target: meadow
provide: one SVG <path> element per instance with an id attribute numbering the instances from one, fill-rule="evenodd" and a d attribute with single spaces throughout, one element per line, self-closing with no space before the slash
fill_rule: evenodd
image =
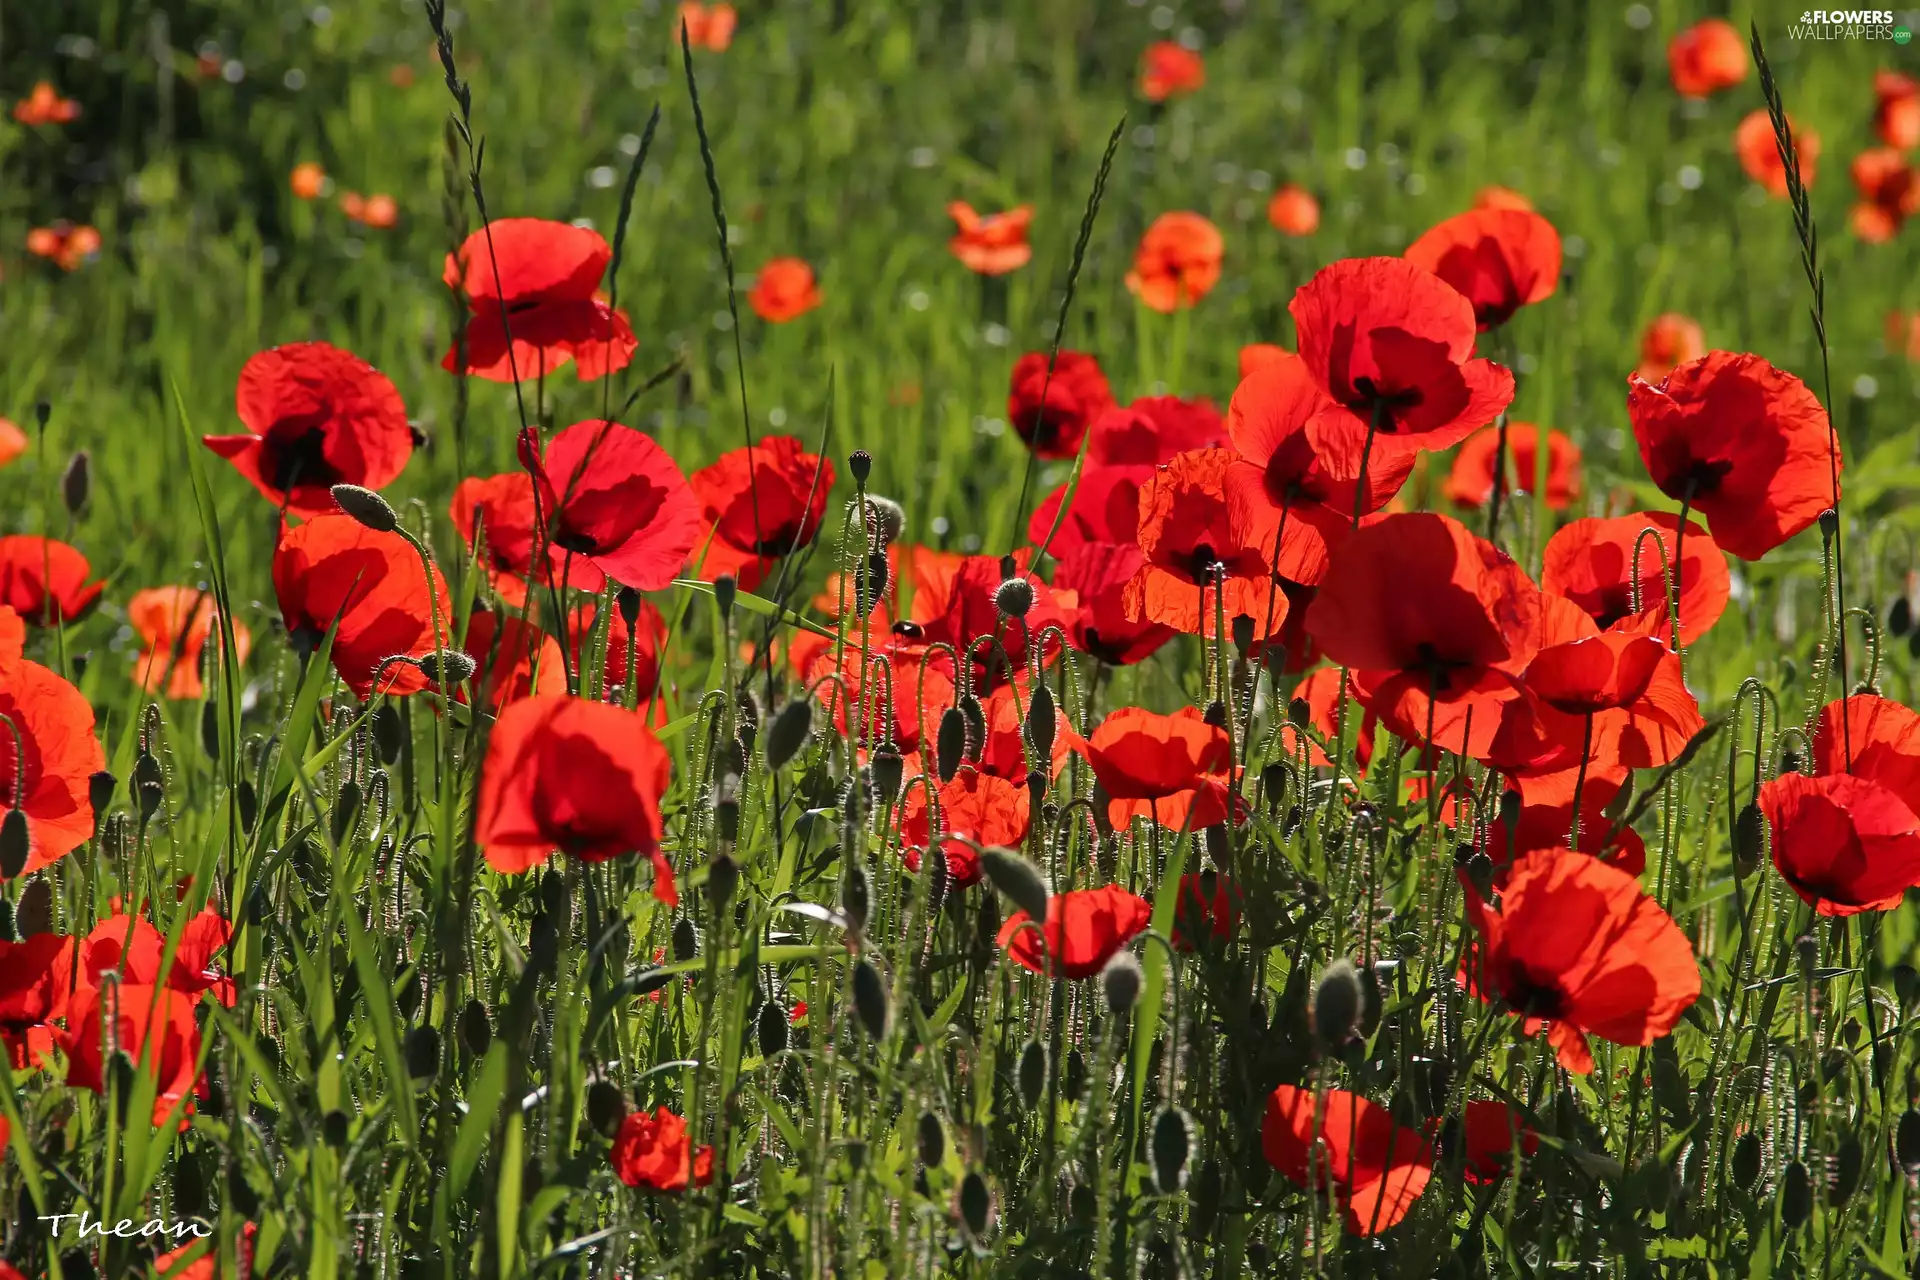
<path id="1" fill-rule="evenodd" d="M 0 39 L 0 1277 L 566 1277 L 1906 1276 L 1920 1273 L 1920 730 L 1919 509 L 1919 85 L 1907 16 L 1815 39 L 1783 8 L 1613 4 L 799 0 L 784 3 L 68 0 L 8 7 Z"/>

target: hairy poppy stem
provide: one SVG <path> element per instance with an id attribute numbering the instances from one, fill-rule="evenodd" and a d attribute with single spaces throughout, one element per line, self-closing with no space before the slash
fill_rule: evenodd
<path id="1" fill-rule="evenodd" d="M 1580 809 L 1592 747 L 1594 713 L 1590 711 L 1584 716 L 1583 735 L 1580 764 L 1577 771 L 1572 804 L 1572 813 L 1569 840 L 1569 852 L 1577 852 L 1580 829 Z"/>
<path id="2" fill-rule="evenodd" d="M 1493 483 L 1490 500 L 1487 539 L 1496 543 L 1505 490 L 1505 468 L 1508 452 L 1509 414 L 1504 410 L 1497 418 L 1496 450 L 1493 459 Z"/>

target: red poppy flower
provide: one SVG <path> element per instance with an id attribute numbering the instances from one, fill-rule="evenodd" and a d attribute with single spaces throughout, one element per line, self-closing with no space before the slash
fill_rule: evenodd
<path id="1" fill-rule="evenodd" d="M 1145 564 L 1145 558 L 1136 544 L 1086 541 L 1064 552 L 1054 575 L 1054 586 L 1063 603 L 1070 593 L 1075 608 L 1067 629 L 1073 647 L 1111 665 L 1131 665 L 1151 656 L 1177 633 L 1171 628 L 1152 621 L 1135 620 L 1127 615 L 1125 589 Z"/>
<path id="2" fill-rule="evenodd" d="M 737 25 L 737 11 L 731 3 L 702 4 L 697 0 L 682 0 L 677 13 L 676 36 L 683 27 L 690 47 L 715 52 L 724 52 L 729 46 Z"/>
<path id="3" fill-rule="evenodd" d="M 227 461 L 264 496 L 295 516 L 319 515 L 336 510 L 329 489 L 343 482 L 377 490 L 398 478 L 411 455 L 413 442 L 404 404 L 392 381 L 354 354 L 323 342 L 303 342 L 267 349 L 252 356 L 241 371 L 236 396 L 238 414 L 248 434 L 203 437 L 203 444 Z"/>
<path id="4" fill-rule="evenodd" d="M 679 1192 L 693 1186 L 705 1186 L 711 1184 L 714 1153 L 712 1146 L 691 1147 L 685 1120 L 664 1106 L 651 1113 L 636 1111 L 625 1116 L 609 1156 L 617 1177 L 628 1186 L 655 1192 Z"/>
<path id="5" fill-rule="evenodd" d="M 1761 786 L 1758 802 L 1770 826 L 1773 864 L 1789 886 L 1821 915 L 1843 916 L 1898 907 L 1907 889 L 1920 883 L 1920 819 L 1899 795 L 1865 776 L 1840 773 L 1816 777 L 1787 772 Z"/>
<path id="6" fill-rule="evenodd" d="M 102 239 L 98 230 L 89 225 L 76 225 L 64 220 L 50 226 L 31 229 L 26 240 L 26 248 L 32 254 L 52 261 L 63 271 L 72 272 L 92 259 L 101 251 Z"/>
<path id="7" fill-rule="evenodd" d="M 1478 328 L 1483 332 L 1500 326 L 1521 307 L 1542 301 L 1557 289 L 1562 258 L 1560 237 L 1550 222 L 1536 213 L 1510 209 L 1475 209 L 1444 220 L 1417 239 L 1403 256 L 1452 285 L 1472 303 Z"/>
<path id="8" fill-rule="evenodd" d="M 786 323 L 819 306 L 822 300 L 811 266 L 801 258 L 781 257 L 767 262 L 761 269 L 747 297 L 750 306 L 761 318 L 771 323 Z"/>
<path id="9" fill-rule="evenodd" d="M 1295 688 L 1290 701 L 1304 702 L 1307 712 L 1307 724 L 1329 742 L 1337 744 L 1340 738 L 1340 700 L 1342 669 L 1335 667 L 1323 667 L 1306 676 Z M 1349 677 L 1346 715 L 1361 715 L 1353 745 L 1359 770 L 1364 775 L 1374 753 L 1374 737 L 1380 720 L 1371 710 L 1365 710 L 1354 695 Z M 1309 764 L 1320 767 L 1331 767 L 1333 761 L 1319 744 L 1309 739 Z"/>
<path id="10" fill-rule="evenodd" d="M 161 1280 L 218 1280 L 219 1253 L 216 1247 L 202 1239 L 191 1240 L 186 1244 L 162 1254 L 154 1260 L 154 1269 Z M 258 1231 L 257 1224 L 245 1222 L 234 1242 L 235 1274 L 245 1278 L 253 1275 L 255 1243 Z"/>
<path id="11" fill-rule="evenodd" d="M 272 577 L 286 627 L 300 645 L 316 646 L 338 619 L 338 626 L 331 652 L 333 665 L 357 697 L 364 700 L 373 693 L 377 674 L 381 693 L 410 694 L 428 687 L 426 677 L 412 663 L 384 661 L 395 654 L 421 658 L 452 642 L 453 615 L 445 581 L 434 566 L 430 589 L 418 551 L 399 533 L 373 531 L 345 514 L 322 515 L 283 532 L 272 564 Z"/>
<path id="12" fill-rule="evenodd" d="M 1253 621 L 1253 639 L 1265 639 L 1285 618 L 1288 604 L 1275 579 L 1258 513 L 1228 486 L 1233 468 L 1244 465 L 1232 450 L 1208 449 L 1180 454 L 1164 465 L 1141 487 L 1139 544 L 1146 561 L 1124 591 L 1123 603 L 1130 619 L 1155 622 L 1191 634 L 1214 636 L 1220 615 L 1229 623 L 1241 615 Z"/>
<path id="13" fill-rule="evenodd" d="M 1881 243 L 1891 239 L 1907 218 L 1920 209 L 1920 179 L 1901 151 L 1890 147 L 1870 149 L 1858 155 L 1850 167 L 1851 176 L 1862 199 L 1851 210 L 1850 222 L 1858 238 L 1869 243 Z"/>
<path id="14" fill-rule="evenodd" d="M 1896 354 L 1903 354 L 1908 361 L 1920 361 L 1920 312 L 1907 313 L 1899 311 L 1888 312 L 1885 322 L 1886 342 L 1889 350 Z"/>
<path id="15" fill-rule="evenodd" d="M 323 166 L 316 162 L 306 161 L 295 165 L 289 176 L 289 188 L 297 198 L 307 202 L 318 198 L 328 190 L 330 181 Z"/>
<path id="16" fill-rule="evenodd" d="M 654 897 L 673 907 L 678 901 L 672 870 L 661 845 L 663 826 L 659 805 L 670 781 L 671 757 L 648 728 L 642 713 L 578 698 L 531 696 L 504 707 L 494 725 L 481 772 L 475 836 L 491 868 L 504 874 L 519 874 L 545 862 L 556 849 L 584 861 L 597 862 L 634 852 L 648 858 L 654 867 Z"/>
<path id="17" fill-rule="evenodd" d="M 1308 615 L 1307 629 L 1334 661 L 1350 667 L 1356 697 L 1402 738 L 1478 757 L 1490 746 L 1499 724 L 1501 705 L 1520 696 L 1515 677 L 1532 658 L 1540 639 L 1542 603 L 1537 588 L 1506 554 L 1447 517 L 1431 513 L 1389 514 L 1365 525 L 1334 551 L 1332 568 Z"/>
<path id="18" fill-rule="evenodd" d="M 1017 683 L 1000 685 L 984 699 L 982 707 L 986 729 L 978 766 L 982 771 L 1013 781 L 1024 783 L 1032 769 L 1040 769 L 1050 777 L 1056 777 L 1066 766 L 1075 752 L 1085 754 L 1086 742 L 1063 717 L 1057 717 L 1050 758 L 1044 762 L 1030 758 L 1031 748 L 1025 732 L 1025 708 L 1032 704 L 1031 682 L 1023 677 Z"/>
<path id="19" fill-rule="evenodd" d="M 1227 777 L 1233 763 L 1231 743 L 1225 729 L 1207 724 L 1200 710 L 1187 706 L 1168 716 L 1137 707 L 1124 707 L 1109 713 L 1087 740 L 1087 755 L 1097 779 L 1111 799 L 1108 812 L 1110 825 L 1123 830 L 1136 815 L 1172 829 L 1201 828 L 1224 821 L 1228 799 Z"/>
<path id="20" fill-rule="evenodd" d="M 0 601 L 32 625 L 59 625 L 85 616 L 98 601 L 105 583 L 87 581 L 91 568 L 84 554 L 66 543 L 34 535 L 0 536 Z"/>
<path id="21" fill-rule="evenodd" d="M 1855 694 L 1845 700 L 1827 703 L 1816 720 L 1812 751 L 1815 772 L 1822 775 L 1849 773 L 1881 785 L 1920 816 L 1920 715 L 1903 705 L 1873 694 Z"/>
<path id="22" fill-rule="evenodd" d="M 1641 609 L 1662 634 L 1671 633 L 1663 564 L 1671 563 L 1680 524 L 1672 513 L 1637 513 L 1613 518 L 1577 519 L 1554 533 L 1544 549 L 1541 589 L 1574 602 L 1604 630 L 1633 615 L 1633 586 L 1638 579 Z M 1680 638 L 1683 645 L 1695 642 L 1720 619 L 1730 596 L 1730 574 L 1717 544 L 1698 523 L 1689 522 L 1681 554 Z"/>
<path id="23" fill-rule="evenodd" d="M 1140 93 L 1149 100 L 1157 103 L 1196 92 L 1205 84 L 1205 66 L 1200 54 L 1172 41 L 1158 41 L 1148 46 L 1144 53 L 1140 75 Z"/>
<path id="24" fill-rule="evenodd" d="M 1178 889 L 1172 929 L 1172 942 L 1178 951 L 1196 950 L 1196 939 L 1211 937 L 1216 943 L 1232 937 L 1242 915 L 1243 893 L 1232 880 L 1210 870 L 1182 875 Z"/>
<path id="25" fill-rule="evenodd" d="M 967 844 L 951 837 L 964 837 L 984 847 L 1019 847 L 1030 829 L 1030 797 L 1027 785 L 965 765 L 946 784 L 936 783 L 941 845 L 952 887 L 963 888 L 978 882 L 981 875 L 976 852 Z M 904 865 L 916 873 L 920 867 L 920 855 L 933 836 L 927 809 L 926 786 L 909 786 L 899 808 Z"/>
<path id="26" fill-rule="evenodd" d="M 1034 211 L 1031 205 L 1023 204 L 1009 211 L 983 216 L 977 213 L 966 202 L 956 201 L 948 204 L 948 213 L 956 222 L 957 233 L 949 242 L 950 251 L 966 268 L 983 275 L 997 276 L 1010 273 L 1030 261 L 1032 252 L 1027 236 Z"/>
<path id="27" fill-rule="evenodd" d="M 1507 426 L 1505 460 L 1507 474 L 1504 493 L 1531 493 L 1536 482 L 1541 436 L 1545 435 L 1548 469 L 1544 499 L 1550 510 L 1565 510 L 1581 492 L 1581 452 L 1563 432 L 1549 429 L 1544 431 L 1529 423 L 1509 422 Z M 1445 488 L 1448 497 L 1458 505 L 1477 508 L 1490 501 L 1494 487 L 1494 458 L 1499 449 L 1499 430 L 1491 426 L 1467 438 L 1456 455 Z"/>
<path id="28" fill-rule="evenodd" d="M 451 520 L 463 546 L 473 547 L 478 533 L 481 543 L 480 566 L 494 592 L 506 604 L 517 609 L 526 603 L 526 578 L 531 572 L 537 524 L 532 480 L 524 470 L 487 477 L 468 477 L 456 485 L 449 507 Z"/>
<path id="29" fill-rule="evenodd" d="M 390 194 L 378 192 L 365 196 L 353 191 L 347 191 L 340 197 L 340 206 L 344 216 L 351 221 L 373 229 L 389 229 L 396 225 L 399 217 L 399 206 Z"/>
<path id="30" fill-rule="evenodd" d="M 1577 749 L 1588 736 L 1587 761 L 1632 768 L 1659 767 L 1671 762 L 1705 723 L 1695 699 L 1683 683 L 1678 655 L 1659 637 L 1630 630 L 1608 632 L 1541 648 L 1526 668 L 1525 686 L 1541 705 L 1535 709 L 1550 733 Z"/>
<path id="31" fill-rule="evenodd" d="M 700 506 L 693 490 L 669 454 L 652 438 L 618 423 L 588 419 L 556 433 L 545 450 L 540 509 L 549 522 L 551 571 L 586 591 L 600 588 L 599 577 L 577 562 L 584 557 L 596 570 L 642 592 L 664 589 L 676 579 L 701 534 Z"/>
<path id="32" fill-rule="evenodd" d="M 1312 194 L 1296 184 L 1287 184 L 1278 189 L 1267 205 L 1267 216 L 1270 224 L 1285 235 L 1299 237 L 1311 235 L 1318 229 L 1321 213 L 1319 204 Z"/>
<path id="33" fill-rule="evenodd" d="M 1167 396 L 1136 399 L 1125 407 L 1111 407 L 1093 422 L 1088 450 L 1088 463 L 1103 465 L 1152 465 L 1166 462 L 1179 453 L 1224 444 L 1228 434 L 1221 414 L 1210 400 Z"/>
<path id="34" fill-rule="evenodd" d="M 787 556 L 812 542 L 823 519 L 836 473 L 831 462 L 805 452 L 802 442 L 792 436 L 768 436 L 747 447 L 731 451 L 690 478 L 693 489 L 702 506 L 703 519 L 713 522 L 716 537 L 745 554 L 760 556 Z"/>
<path id="35" fill-rule="evenodd" d="M 1262 1119 L 1262 1149 L 1269 1164 L 1299 1187 L 1329 1189 L 1342 1210 L 1347 1231 L 1363 1238 L 1392 1228 L 1405 1218 L 1430 1181 L 1435 1154 L 1419 1132 L 1396 1124 L 1387 1109 L 1347 1090 L 1329 1089 L 1317 1097 L 1314 1091 L 1283 1083 L 1270 1096 Z"/>
<path id="36" fill-rule="evenodd" d="M 1753 561 L 1813 524 L 1834 498 L 1831 469 L 1840 466 L 1824 408 L 1803 382 L 1755 355 L 1717 352 L 1678 368 L 1658 385 L 1629 377 L 1628 409 L 1643 462 L 1660 491 L 1700 512 L 1721 549 Z"/>
<path id="37" fill-rule="evenodd" d="M 1114 884 L 1092 889 L 1066 891 L 1050 896 L 1046 920 L 1041 931 L 1026 927 L 1030 918 L 1025 911 L 1016 911 L 1002 926 L 997 942 L 1015 963 L 1033 972 L 1074 979 L 1089 977 L 1099 973 L 1117 953 L 1149 927 L 1152 906 L 1143 898 Z M 1044 954 L 1042 942 L 1036 932 L 1044 932 Z"/>
<path id="38" fill-rule="evenodd" d="M 172 699 L 197 699 L 203 695 L 202 656 L 209 639 L 217 641 L 219 617 L 211 595 L 203 589 L 183 586 L 167 586 L 137 591 L 127 604 L 127 621 L 142 641 L 142 650 L 135 663 L 134 680 L 148 694 L 162 692 Z M 237 659 L 244 662 L 250 650 L 250 631 L 236 620 L 232 626 Z"/>
<path id="39" fill-rule="evenodd" d="M 1148 228 L 1137 248 L 1132 269 L 1125 278 L 1126 287 L 1146 306 L 1158 312 L 1171 313 L 1183 306 L 1193 306 L 1214 288 L 1220 278 L 1224 241 L 1216 225 L 1200 214 L 1185 211 L 1162 214 Z"/>
<path id="40" fill-rule="evenodd" d="M 1088 427 L 1115 404 L 1109 384 L 1096 358 L 1083 352 L 1060 350 L 1049 375 L 1047 353 L 1032 351 L 1021 356 L 1013 366 L 1008 404 L 1008 421 L 1037 457 L 1044 459 L 1060 459 L 1076 457 Z"/>
<path id="41" fill-rule="evenodd" d="M 1567 849 L 1572 828 L 1572 780 L 1566 782 L 1563 795 L 1528 795 L 1530 780 L 1516 779 L 1524 799 L 1512 832 L 1497 813 L 1488 823 L 1484 850 L 1504 880 L 1505 870 L 1518 855 L 1541 849 Z M 1617 777 L 1590 769 L 1581 791 L 1580 850 L 1637 877 L 1646 870 L 1645 841 L 1630 827 L 1621 827 L 1617 832 L 1603 811 L 1621 789 L 1624 770 Z"/>
<path id="42" fill-rule="evenodd" d="M 62 96 L 50 82 L 40 81 L 35 84 L 29 96 L 17 102 L 13 108 L 13 118 L 18 122 L 29 127 L 70 123 L 79 117 L 81 110 L 78 103 Z"/>
<path id="43" fill-rule="evenodd" d="M 1707 18 L 1676 34 L 1668 46 L 1668 59 L 1673 86 L 1683 97 L 1702 98 L 1739 84 L 1747 77 L 1750 63 L 1746 42 L 1732 24 L 1721 18 Z"/>
<path id="44" fill-rule="evenodd" d="M 1779 155 L 1777 139 L 1768 111 L 1762 107 L 1745 116 L 1735 132 L 1734 147 L 1743 169 L 1749 177 L 1776 198 L 1787 199 L 1788 193 L 1785 166 Z M 1788 128 L 1797 155 L 1802 185 L 1809 188 L 1813 185 L 1821 143 L 1819 135 L 1799 128 L 1789 115 Z"/>
<path id="45" fill-rule="evenodd" d="M 53 1022 L 65 1016 L 69 994 L 73 939 L 53 934 L 37 934 L 17 942 L 0 940 L 0 1040 L 6 1044 L 14 1070 L 26 1070 L 46 1060 L 60 1033 Z"/>
<path id="46" fill-rule="evenodd" d="M 563 695 L 566 691 L 566 668 L 559 642 L 530 621 L 511 614 L 504 618 L 487 609 L 474 609 L 461 649 L 474 659 L 478 670 L 470 682 L 484 705 L 495 712 L 512 701 L 535 695 Z M 457 700 L 466 701 L 465 686 L 453 690 Z"/>
<path id="47" fill-rule="evenodd" d="M 1066 483 L 1053 491 L 1037 506 L 1029 520 L 1028 539 L 1038 548 L 1053 533 L 1048 554 L 1063 559 L 1085 543 L 1137 545 L 1141 487 L 1155 475 L 1153 464 L 1122 465 L 1090 465 L 1083 468 L 1069 503 Z M 1066 516 L 1053 531 L 1063 502 L 1067 502 Z"/>
<path id="48" fill-rule="evenodd" d="M 74 994 L 68 1016 L 68 1028 L 61 1041 L 68 1062 L 67 1085 L 105 1094 L 107 1062 L 114 1053 L 123 1053 L 146 1070 L 156 1085 L 153 1119 L 157 1124 L 184 1107 L 198 1086 L 199 1028 L 194 1016 L 197 998 L 172 987 L 124 983 L 79 988 Z"/>
<path id="49" fill-rule="evenodd" d="M 90 775 L 105 768 L 105 754 L 95 734 L 93 708 L 85 696 L 56 672 L 29 660 L 13 659 L 0 668 L 0 714 L 11 720 L 12 731 L 0 728 L 0 817 L 16 806 L 25 809 L 30 847 L 25 869 L 28 873 L 47 866 L 92 837 L 93 817 L 88 788 Z"/>
<path id="50" fill-rule="evenodd" d="M 79 943 L 75 970 L 79 986 L 104 986 L 110 976 L 124 983 L 171 988 L 193 997 L 210 990 L 229 1008 L 236 998 L 232 980 L 218 973 L 216 965 L 231 938 L 231 927 L 218 913 L 205 909 L 183 923 L 169 969 L 163 974 L 161 967 L 167 936 L 146 919 L 121 913 L 117 912 L 100 920 Z"/>
<path id="51" fill-rule="evenodd" d="M 448 287 L 463 292 L 469 313 L 463 335 L 443 360 L 443 368 L 494 381 L 535 380 L 573 361 L 580 380 L 598 379 L 628 366 L 638 345 L 626 316 L 595 296 L 612 256 L 611 247 L 597 231 L 556 221 L 522 217 L 495 220 L 467 237 L 456 254 L 448 255 L 442 276 Z"/>
<path id="52" fill-rule="evenodd" d="M 1904 151 L 1920 146 L 1920 82 L 1903 73 L 1882 69 L 1875 72 L 1874 89 L 1877 99 L 1874 121 L 1875 132 L 1886 146 Z"/>
<path id="53" fill-rule="evenodd" d="M 830 713 L 839 732 L 845 734 L 858 722 L 863 705 L 869 720 L 866 730 L 855 732 L 854 743 L 863 749 L 890 744 L 906 755 L 921 751 L 943 708 L 954 703 L 954 687 L 951 674 L 937 662 L 921 663 L 921 652 L 883 635 L 875 637 L 863 662 L 856 630 L 837 659 L 830 647 L 813 659 L 805 671 L 806 682 Z M 837 683 L 826 683 L 827 677 L 838 675 Z"/>
<path id="54" fill-rule="evenodd" d="M 1241 346 L 1238 355 L 1238 374 L 1243 381 L 1258 370 L 1296 358 L 1294 354 L 1278 344 L 1268 343 L 1251 343 Z"/>
<path id="55" fill-rule="evenodd" d="M 623 617 L 617 614 L 609 621 L 606 637 L 604 688 L 620 687 L 634 690 L 641 702 L 651 698 L 659 686 L 661 666 L 669 636 L 668 626 L 660 610 L 648 600 L 640 599 L 629 643 L 629 627 Z M 596 622 L 596 609 L 590 605 L 575 610 L 568 627 L 575 669 L 581 669 Z M 629 655 L 633 666 L 629 672 Z"/>
<path id="56" fill-rule="evenodd" d="M 1641 361 L 1637 371 L 1640 378 L 1649 382 L 1659 382 L 1681 364 L 1697 359 L 1706 354 L 1703 330 L 1695 320 L 1682 314 L 1668 312 L 1655 317 L 1643 332 L 1640 345 Z"/>
<path id="57" fill-rule="evenodd" d="M 1670 1030 L 1700 994 L 1700 976 L 1690 940 L 1632 876 L 1584 854 L 1560 850 L 1538 850 L 1520 856 L 1511 869 L 1498 911 L 1486 907 L 1473 913 L 1478 930 L 1476 987 L 1484 999 L 1503 999 L 1530 1035 L 1544 1027 L 1564 1069 L 1587 1075 L 1594 1065 L 1587 1038 L 1591 1035 L 1618 1044 L 1645 1046 Z"/>
<path id="58" fill-rule="evenodd" d="M 915 546 L 910 560 L 914 587 L 912 618 L 926 647 L 943 641 L 974 661 L 977 678 L 985 687 L 1004 675 L 998 649 L 974 642 L 982 637 L 996 636 L 1014 670 L 1024 668 L 1033 639 L 1052 626 L 1066 627 L 1068 617 L 1048 586 L 1026 568 L 1026 552 L 1015 553 L 1016 572 L 1029 583 L 1033 601 L 1023 618 L 1010 620 L 1001 616 L 994 598 L 1003 580 L 1000 558 L 982 555 L 960 556 Z M 1043 658 L 1049 658 L 1058 645 L 1050 639 L 1044 643 Z"/>
<path id="59" fill-rule="evenodd" d="M 1527 1158 L 1537 1153 L 1540 1143 L 1538 1134 L 1525 1125 L 1518 1111 L 1506 1103 L 1492 1100 L 1472 1100 L 1465 1105 L 1460 1129 L 1463 1161 L 1462 1172 L 1466 1181 L 1475 1185 L 1489 1185 L 1515 1170 L 1516 1157 Z"/>
<path id="60" fill-rule="evenodd" d="M 26 452 L 29 446 L 29 441 L 25 433 L 18 425 L 4 417 L 0 417 L 0 467 L 7 466 Z"/>
<path id="61" fill-rule="evenodd" d="M 1339 260 L 1323 269 L 1296 293 L 1290 305 L 1299 337 L 1299 354 L 1315 383 L 1348 411 L 1351 427 L 1363 435 L 1377 418 L 1375 464 L 1397 448 L 1445 449 L 1495 419 L 1511 402 L 1514 384 L 1511 372 L 1487 360 L 1472 358 L 1477 330 L 1473 304 L 1452 286 L 1413 262 L 1398 257 Z"/>
<path id="62" fill-rule="evenodd" d="M 1269 564 L 1283 577 L 1311 587 L 1325 580 L 1330 550 L 1351 531 L 1363 440 L 1345 429 L 1345 416 L 1313 382 L 1302 361 L 1290 356 L 1248 375 L 1236 390 L 1228 414 L 1228 432 L 1242 462 L 1227 469 L 1226 490 L 1242 511 L 1254 513 L 1255 544 L 1267 549 Z M 1361 513 L 1371 513 L 1386 505 L 1404 482 L 1415 458 L 1411 450 L 1370 458 Z"/>
<path id="63" fill-rule="evenodd" d="M 1490 184 L 1479 189 L 1476 194 L 1473 208 L 1489 210 L 1506 209 L 1530 212 L 1535 208 L 1530 199 L 1521 193 L 1497 184 Z"/>

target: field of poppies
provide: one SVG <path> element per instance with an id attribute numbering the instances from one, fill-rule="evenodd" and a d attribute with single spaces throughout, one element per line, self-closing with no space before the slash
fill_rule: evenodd
<path id="1" fill-rule="evenodd" d="M 8 10 L 0 61 L 0 1132 L 0 1277 L 469 1277 L 1915 1276 L 1920 1266 L 1920 793 L 1919 353 L 1920 90 L 1901 13 L 1810 30 L 1797 13 L 1464 0 L 963 3 L 79 0 Z"/>

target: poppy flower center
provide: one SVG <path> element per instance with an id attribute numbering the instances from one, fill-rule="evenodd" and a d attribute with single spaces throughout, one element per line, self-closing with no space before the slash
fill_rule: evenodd
<path id="1" fill-rule="evenodd" d="M 1469 668 L 1473 664 L 1449 658 L 1438 651 L 1432 643 L 1423 641 L 1418 646 L 1414 660 L 1409 665 L 1409 670 L 1425 673 L 1429 677 L 1431 692 L 1436 695 L 1450 691 L 1453 673 Z"/>
<path id="2" fill-rule="evenodd" d="M 1551 978 L 1541 979 L 1523 966 L 1514 966 L 1505 985 L 1505 994 L 1508 1001 L 1518 1012 L 1528 1017 L 1549 1021 L 1557 1020 L 1563 1015 L 1565 995 Z"/>
<path id="3" fill-rule="evenodd" d="M 291 438 L 268 437 L 264 445 L 263 469 L 270 477 L 274 487 L 285 494 L 297 487 L 329 487 L 345 478 L 329 461 L 325 454 L 326 435 L 321 428 L 312 427 Z"/>
<path id="4" fill-rule="evenodd" d="M 1224 565 L 1212 546 L 1204 542 L 1194 548 L 1190 555 L 1190 574 L 1196 583 L 1205 584 L 1211 582 L 1217 573 L 1223 569 Z"/>
<path id="5" fill-rule="evenodd" d="M 1391 435 L 1395 431 L 1398 418 L 1403 412 L 1419 407 L 1423 402 L 1423 393 L 1418 386 L 1395 390 L 1380 386 L 1371 376 L 1362 375 L 1352 378 L 1352 390 L 1355 398 L 1348 406 L 1378 417 L 1380 431 Z"/>
<path id="6" fill-rule="evenodd" d="M 1683 491 L 1688 501 L 1717 492 L 1723 480 L 1733 469 L 1733 461 L 1725 459 L 1715 460 L 1698 459 L 1693 460 L 1673 477 L 1674 487 Z"/>

